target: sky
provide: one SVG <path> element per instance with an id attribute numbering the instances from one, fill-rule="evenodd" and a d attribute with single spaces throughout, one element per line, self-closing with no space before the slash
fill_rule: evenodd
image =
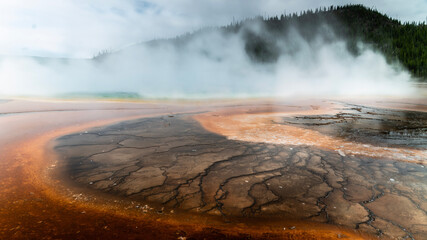
<path id="1" fill-rule="evenodd" d="M 235 21 L 259 15 L 264 16 L 273 16 L 285 13 L 291 13 L 323 6 L 353 4 L 363 4 L 368 7 L 374 7 L 379 11 L 402 21 L 425 21 L 427 17 L 427 0 L 302 0 L 164 0 L 30 0 L 19 0 L 7 1 L 0 1 L 0 55 L 15 56 L 33 56 L 77 58 L 89 58 L 104 50 L 117 50 L 138 42 L 159 38 L 173 37 L 187 32 L 191 32 L 207 26 L 223 26 Z"/>

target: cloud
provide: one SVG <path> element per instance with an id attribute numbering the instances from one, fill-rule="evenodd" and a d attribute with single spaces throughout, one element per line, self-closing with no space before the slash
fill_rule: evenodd
<path id="1" fill-rule="evenodd" d="M 275 16 L 284 12 L 290 13 L 322 6 L 337 5 L 352 3 L 361 3 L 379 10 L 404 21 L 425 21 L 427 9 L 427 0 L 380 0 L 376 1 L 362 0 L 289 0 L 285 1 L 281 0 L 177 0 L 173 1 L 159 0 L 126 0 L 122 1 L 108 0 L 77 1 L 67 0 L 56 1 L 40 0 L 0 1 L 0 55 L 35 55 L 40 56 L 85 58 L 93 56 L 97 52 L 104 49 L 118 49 L 132 43 L 158 38 L 172 37 L 189 31 L 193 31 L 206 26 L 219 26 L 229 24 L 233 19 L 238 20 L 257 15 Z"/>

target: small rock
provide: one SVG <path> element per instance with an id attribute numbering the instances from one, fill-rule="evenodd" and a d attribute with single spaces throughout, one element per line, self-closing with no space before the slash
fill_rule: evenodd
<path id="1" fill-rule="evenodd" d="M 164 207 L 161 208 L 161 209 L 156 212 L 159 214 L 163 214 L 164 212 Z"/>
<path id="2" fill-rule="evenodd" d="M 245 179 L 245 183 L 248 183 L 250 181 L 246 180 Z"/>
<path id="3" fill-rule="evenodd" d="M 343 238 L 348 239 L 348 236 L 344 234 L 340 233 L 338 234 L 337 235 L 338 238 Z"/>
<path id="4" fill-rule="evenodd" d="M 391 182 L 395 182 L 395 179 L 391 178 L 390 179 Z"/>
<path id="5" fill-rule="evenodd" d="M 91 185 L 94 183 L 92 182 L 88 183 Z"/>
<path id="6" fill-rule="evenodd" d="M 297 227 L 293 226 L 289 228 L 292 230 L 296 228 Z"/>

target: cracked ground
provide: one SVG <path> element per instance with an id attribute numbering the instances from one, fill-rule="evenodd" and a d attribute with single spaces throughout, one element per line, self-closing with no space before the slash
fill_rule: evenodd
<path id="1" fill-rule="evenodd" d="M 423 165 L 390 159 L 381 159 L 355 155 L 344 155 L 337 152 L 312 146 L 257 143 L 234 140 L 207 131 L 190 115 L 180 115 L 155 117 L 129 121 L 58 138 L 56 149 L 63 159 L 61 163 L 73 180 L 81 186 L 145 203 L 156 204 L 168 209 L 179 209 L 199 214 L 214 215 L 255 219 L 271 218 L 322 222 L 357 229 L 382 236 L 403 239 L 427 239 L 427 171 Z M 312 123 L 313 119 L 295 118 L 286 121 L 307 126 Z M 328 121 L 336 121 L 336 116 L 328 116 Z M 320 123 L 327 117 L 321 116 Z M 395 144 L 402 144 L 393 140 Z"/>

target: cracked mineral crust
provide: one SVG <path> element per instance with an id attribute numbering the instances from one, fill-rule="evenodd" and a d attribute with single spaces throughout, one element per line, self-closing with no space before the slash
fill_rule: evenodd
<path id="1" fill-rule="evenodd" d="M 166 116 L 141 119 L 89 130 L 87 133 L 78 133 L 58 138 L 56 149 L 64 159 L 61 163 L 77 184 L 96 190 L 147 203 L 154 203 L 171 208 L 177 208 L 200 214 L 217 214 L 225 216 L 243 216 L 253 218 L 270 216 L 285 219 L 316 221 L 345 226 L 395 238 L 404 237 L 426 240 L 427 232 L 426 197 L 427 193 L 427 173 L 425 168 L 418 164 L 358 155 L 345 155 L 338 152 L 313 146 L 247 142 L 227 138 L 207 131 L 190 115 L 177 115 L 172 118 Z M 324 117 L 321 121 L 328 125 L 341 119 L 355 118 L 355 115 L 340 115 L 336 117 Z M 403 144 L 392 135 L 382 137 L 380 145 L 389 140 L 394 144 Z M 306 117 L 304 124 L 312 123 L 313 119 Z M 319 130 L 332 134 L 332 130 L 323 128 Z M 416 148 L 420 147 L 424 140 L 418 140 Z M 338 123 L 344 128 L 343 122 Z"/>

